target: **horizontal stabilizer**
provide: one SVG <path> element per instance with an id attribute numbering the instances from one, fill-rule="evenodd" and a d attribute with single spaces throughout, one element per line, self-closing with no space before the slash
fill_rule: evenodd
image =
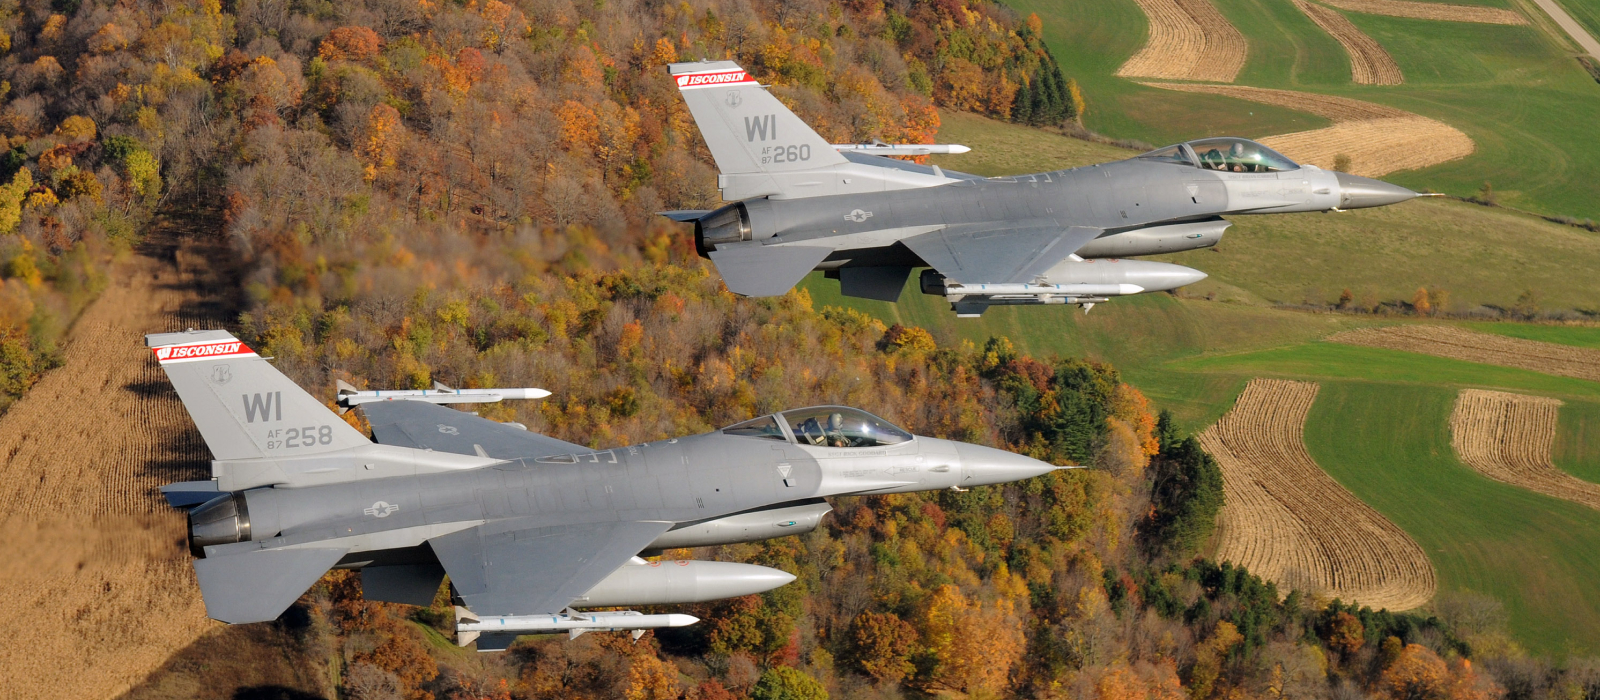
<path id="1" fill-rule="evenodd" d="M 213 480 L 199 481 L 179 482 L 165 485 L 160 488 L 161 493 L 167 500 L 170 506 L 177 508 L 184 508 L 201 504 L 222 494 L 217 481 Z"/>
<path id="2" fill-rule="evenodd" d="M 674 221 L 685 222 L 697 220 L 710 213 L 713 210 L 673 210 L 658 212 L 658 214 Z"/>
<path id="3" fill-rule="evenodd" d="M 709 254 L 730 291 L 744 296 L 755 297 L 782 296 L 797 284 L 834 250 L 830 247 L 790 245 L 764 245 L 758 242 L 721 245 Z"/>
<path id="4" fill-rule="evenodd" d="M 194 566 L 209 617 L 232 624 L 270 621 L 275 619 L 306 591 L 346 553 L 347 549 L 268 549 L 250 551 L 240 554 L 226 554 L 194 560 Z"/>

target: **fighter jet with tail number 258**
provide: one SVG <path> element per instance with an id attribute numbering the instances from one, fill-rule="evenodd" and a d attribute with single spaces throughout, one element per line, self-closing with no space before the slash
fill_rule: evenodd
<path id="1" fill-rule="evenodd" d="M 895 302 L 913 267 L 928 267 L 919 278 L 923 293 L 946 297 L 959 316 L 977 316 L 991 305 L 1092 304 L 1117 296 L 1172 289 L 1204 279 L 1205 273 L 1179 265 L 1122 259 L 1215 246 L 1230 223 L 1222 215 L 1330 211 L 1388 205 L 1420 196 L 1410 190 L 1376 180 L 1295 163 L 1260 143 L 1238 138 L 1208 138 L 1170 146 L 1126 160 L 1030 175 L 984 178 L 874 155 L 966 151 L 963 147 L 832 145 L 817 134 L 733 61 L 670 64 L 669 69 L 719 169 L 718 186 L 727 205 L 715 210 L 663 212 L 672 219 L 694 223 L 698 252 L 714 261 L 731 292 L 754 297 L 783 295 L 813 269 L 839 279 L 845 295 Z"/>
<path id="2" fill-rule="evenodd" d="M 795 580 L 788 572 L 747 564 L 707 561 L 648 562 L 640 558 L 669 549 L 747 542 L 810 532 L 830 509 L 826 497 L 966 488 L 1030 478 L 1060 467 L 997 449 L 910 434 L 877 416 L 846 406 L 809 407 L 761 416 L 711 433 L 596 450 L 434 404 L 444 391 L 361 395 L 376 443 L 303 390 L 228 332 L 213 330 L 148 335 L 146 339 L 214 457 L 211 480 L 173 483 L 161 489 L 172 505 L 188 508 L 190 550 L 209 617 L 233 624 L 274 620 L 330 568 L 359 569 L 365 598 L 428 606 L 448 573 L 456 605 L 458 642 L 485 651 L 504 649 L 518 634 L 645 629 L 693 624 L 690 615 L 577 611 L 586 608 L 692 603 L 759 593 Z"/>

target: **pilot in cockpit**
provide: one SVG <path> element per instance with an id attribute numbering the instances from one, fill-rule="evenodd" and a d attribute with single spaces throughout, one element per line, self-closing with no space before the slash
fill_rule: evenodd
<path id="1" fill-rule="evenodd" d="M 844 434 L 844 419 L 842 414 L 838 412 L 834 412 L 829 416 L 828 423 L 828 428 L 826 432 L 827 444 L 832 447 L 848 447 L 853 446 L 851 440 Z"/>

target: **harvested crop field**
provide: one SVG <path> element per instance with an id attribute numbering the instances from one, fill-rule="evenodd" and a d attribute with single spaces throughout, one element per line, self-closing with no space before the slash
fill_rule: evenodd
<path id="1" fill-rule="evenodd" d="M 1418 2 L 1403 0 L 1322 0 L 1326 4 L 1346 11 L 1417 19 L 1511 25 L 1524 25 L 1528 23 L 1524 16 L 1511 10 L 1479 6 Z"/>
<path id="2" fill-rule="evenodd" d="M 1327 337 L 1333 342 L 1413 352 L 1461 360 L 1523 369 L 1553 375 L 1600 381 L 1600 350 L 1523 339 L 1478 332 L 1451 326 L 1409 324 L 1349 330 Z"/>
<path id="3" fill-rule="evenodd" d="M 1316 24 L 1341 44 L 1350 58 L 1352 81 L 1358 84 L 1377 85 L 1397 85 L 1403 83 L 1403 76 L 1399 67 L 1385 49 L 1338 12 L 1323 6 L 1302 0 L 1294 0 L 1294 4 Z"/>
<path id="4" fill-rule="evenodd" d="M 192 291 L 196 274 L 205 274 L 203 261 L 190 260 L 185 275 L 168 262 L 139 254 L 115 274 L 113 284 L 84 312 L 67 338 L 63 366 L 48 373 L 0 418 L 0 448 L 7 456 L 0 471 L 0 623 L 9 633 L 0 637 L 0 698 L 103 698 L 119 696 L 214 624 L 207 619 L 185 548 L 183 516 L 165 507 L 155 489 L 166 482 L 207 477 L 207 450 L 141 339 L 144 332 L 181 329 L 197 312 Z"/>
<path id="5" fill-rule="evenodd" d="M 1465 388 L 1458 396 L 1450 420 L 1453 447 L 1463 462 L 1490 478 L 1543 494 L 1600 509 L 1600 485 L 1581 480 L 1557 468 L 1551 460 L 1552 445 L 1556 436 L 1560 401 L 1552 398 Z"/>
<path id="6" fill-rule="evenodd" d="M 1222 511 L 1220 545 L 1215 558 L 1233 562 L 1279 584 L 1281 592 L 1297 589 L 1380 608 L 1407 611 L 1430 601 L 1437 587 L 1434 569 L 1420 546 L 1399 528 L 1327 475 L 1309 456 L 1302 441 L 1305 421 L 1319 388 L 1315 383 L 1255 378 L 1246 387 L 1232 410 L 1199 436 L 1204 448 L 1217 459 L 1223 471 L 1226 503 Z"/>
<path id="7" fill-rule="evenodd" d="M 1208 0 L 1135 0 L 1149 20 L 1149 35 L 1145 45 L 1116 72 L 1117 76 L 1231 82 L 1245 63 L 1248 47 L 1245 38 Z"/>
<path id="8" fill-rule="evenodd" d="M 1348 156 L 1351 162 L 1348 173 L 1374 177 L 1397 171 L 1426 167 L 1465 157 L 1475 151 L 1475 143 L 1459 130 L 1445 123 L 1388 106 L 1347 98 L 1293 91 L 1242 86 L 1177 83 L 1143 83 L 1149 86 L 1173 90 L 1214 94 L 1306 111 L 1329 119 L 1335 123 L 1325 128 L 1265 137 L 1258 140 L 1297 161 L 1331 169 L 1338 155 Z"/>

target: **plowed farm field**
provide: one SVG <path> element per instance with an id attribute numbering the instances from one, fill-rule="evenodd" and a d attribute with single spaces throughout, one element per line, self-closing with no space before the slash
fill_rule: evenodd
<path id="1" fill-rule="evenodd" d="M 1551 452 L 1558 425 L 1558 410 L 1562 402 L 1552 398 L 1465 388 L 1458 395 L 1450 421 L 1453 447 L 1464 462 L 1489 478 L 1557 498 L 1600 509 L 1600 485 L 1581 480 L 1557 468 L 1552 461 Z"/>
<path id="2" fill-rule="evenodd" d="M 1371 85 L 1398 85 L 1404 82 L 1401 70 L 1386 50 L 1369 36 L 1356 27 L 1341 14 L 1324 6 L 1302 0 L 1294 0 L 1294 4 L 1322 29 L 1327 32 L 1344 48 L 1350 59 L 1353 83 Z"/>
<path id="3" fill-rule="evenodd" d="M 1117 71 L 1118 76 L 1232 82 L 1245 63 L 1248 47 L 1243 35 L 1207 0 L 1134 0 L 1149 19 L 1149 36 L 1144 46 Z"/>
<path id="4" fill-rule="evenodd" d="M 1222 466 L 1226 494 L 1218 559 L 1231 561 L 1279 584 L 1281 592 L 1296 589 L 1381 608 L 1404 610 L 1418 607 L 1430 601 L 1437 587 L 1434 571 L 1425 553 L 1406 533 L 1332 479 L 1311 459 L 1303 444 L 1304 423 L 1319 389 L 1315 383 L 1255 378 L 1246 387 L 1232 410 L 1199 437 L 1204 447 Z"/>
<path id="5" fill-rule="evenodd" d="M 1524 369 L 1547 374 L 1600 381 L 1600 350 L 1483 333 L 1452 326 L 1412 325 L 1397 325 L 1346 331 L 1329 336 L 1328 341 L 1420 353 L 1472 362 Z"/>
<path id="6" fill-rule="evenodd" d="M 1397 171 L 1421 168 L 1465 157 L 1475 152 L 1475 144 L 1468 136 L 1448 124 L 1392 107 L 1348 98 L 1293 91 L 1242 86 L 1152 82 L 1145 85 L 1171 90 L 1217 94 L 1261 103 L 1295 108 L 1330 119 L 1334 125 L 1325 128 L 1264 137 L 1260 141 L 1299 162 L 1331 169 L 1338 156 L 1349 156 L 1351 164 L 1347 171 L 1353 174 L 1374 177 Z"/>
<path id="7" fill-rule="evenodd" d="M 1320 0 L 1326 4 L 1347 11 L 1416 19 L 1508 25 L 1527 25 L 1527 19 L 1521 14 L 1508 10 L 1490 7 L 1418 2 L 1403 0 Z"/>
<path id="8" fill-rule="evenodd" d="M 138 254 L 114 274 L 114 283 L 84 312 L 67 338 L 63 366 L 47 374 L 0 418 L 0 518 L 0 629 L 0 697 L 17 700 L 115 697 L 136 684 L 171 655 L 217 624 L 207 620 L 185 547 L 183 516 L 165 507 L 156 489 L 167 482 L 208 477 L 207 450 L 141 339 L 144 333 L 181 329 L 201 312 L 191 291 L 207 266 L 178 252 L 176 262 Z"/>

